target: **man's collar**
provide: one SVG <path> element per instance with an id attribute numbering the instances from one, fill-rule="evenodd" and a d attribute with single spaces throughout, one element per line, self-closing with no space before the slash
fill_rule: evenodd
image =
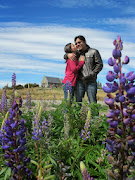
<path id="1" fill-rule="evenodd" d="M 86 49 L 82 52 L 86 52 L 85 53 L 89 50 L 90 46 L 86 44 Z"/>
<path id="2" fill-rule="evenodd" d="M 79 51 L 79 54 L 84 55 L 87 51 L 88 53 L 88 51 L 90 48 L 90 46 L 86 44 L 86 49 L 84 50 Z"/>

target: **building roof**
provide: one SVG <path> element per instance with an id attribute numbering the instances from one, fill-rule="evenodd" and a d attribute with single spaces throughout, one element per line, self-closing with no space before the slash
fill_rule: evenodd
<path id="1" fill-rule="evenodd" d="M 61 82 L 62 81 L 58 78 L 54 77 L 49 77 L 45 76 L 48 81 L 48 83 L 55 83 L 60 84 Z"/>

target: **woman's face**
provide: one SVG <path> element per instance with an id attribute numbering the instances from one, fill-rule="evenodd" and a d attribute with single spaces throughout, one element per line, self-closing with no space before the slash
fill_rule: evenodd
<path id="1" fill-rule="evenodd" d="M 76 46 L 75 45 L 71 43 L 71 50 L 72 52 L 76 52 L 77 50 Z"/>

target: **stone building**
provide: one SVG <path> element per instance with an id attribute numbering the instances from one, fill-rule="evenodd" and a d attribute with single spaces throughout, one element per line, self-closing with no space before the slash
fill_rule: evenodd
<path id="1" fill-rule="evenodd" d="M 44 76 L 41 82 L 41 87 L 48 88 L 58 87 L 62 85 L 62 79 L 54 77 L 52 77 Z"/>

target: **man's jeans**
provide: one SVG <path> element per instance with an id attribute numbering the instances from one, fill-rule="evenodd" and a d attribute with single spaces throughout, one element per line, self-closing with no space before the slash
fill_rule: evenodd
<path id="1" fill-rule="evenodd" d="M 97 82 L 91 83 L 84 83 L 81 81 L 77 81 L 76 90 L 76 102 L 82 102 L 82 98 L 84 97 L 85 93 L 86 92 L 87 92 L 87 96 L 88 96 L 89 103 L 95 102 L 96 104 L 97 100 L 97 96 L 96 98 L 97 90 Z"/>

